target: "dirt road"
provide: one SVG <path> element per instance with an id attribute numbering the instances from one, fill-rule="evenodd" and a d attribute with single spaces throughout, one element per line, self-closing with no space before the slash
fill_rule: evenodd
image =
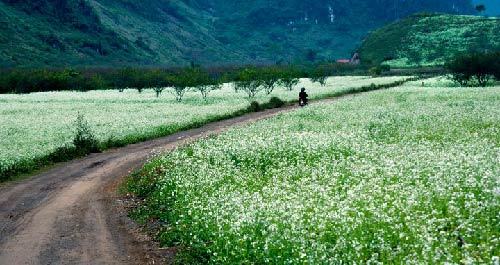
<path id="1" fill-rule="evenodd" d="M 201 128 L 178 133 L 167 137 L 91 155 L 85 158 L 61 164 L 48 171 L 21 182 L 8 184 L 0 187 L 0 265 L 37 264 L 156 264 L 168 261 L 169 253 L 162 253 L 146 236 L 142 235 L 132 221 L 128 219 L 117 195 L 116 188 L 125 175 L 141 167 L 151 156 L 174 148 L 187 142 L 221 132 L 232 126 L 243 124 L 266 118 L 294 108 L 287 107 L 247 115 L 219 122 L 212 123 Z"/>
<path id="2" fill-rule="evenodd" d="M 124 204 L 117 192 L 120 182 L 133 171 L 138 169 L 152 157 L 198 139 L 222 132 L 233 126 L 247 124 L 299 108 L 295 106 L 288 106 L 283 108 L 268 110 L 209 124 L 202 127 L 174 134 L 170 136 L 107 151 L 57 165 L 52 169 L 26 180 L 0 186 L 0 265 L 51 264 L 170 264 L 173 257 L 172 250 L 162 250 L 129 218 Z M 353 97 L 357 95 L 346 95 L 336 98 L 321 100 L 321 102 L 332 102 L 344 97 Z"/>

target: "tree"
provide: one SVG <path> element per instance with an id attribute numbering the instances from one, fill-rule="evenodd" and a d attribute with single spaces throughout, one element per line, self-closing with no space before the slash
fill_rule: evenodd
<path id="1" fill-rule="evenodd" d="M 316 83 L 316 82 L 320 83 L 321 86 L 325 86 L 326 84 L 326 82 L 329 76 L 329 72 L 327 66 L 323 65 L 321 65 L 317 67 L 310 73 L 310 78 L 311 82 Z"/>
<path id="2" fill-rule="evenodd" d="M 152 88 L 155 92 L 157 98 L 159 97 L 166 87 L 168 87 L 172 86 L 172 78 L 171 74 L 166 71 L 162 70 L 152 70 L 148 72 L 147 73 L 145 77 L 145 83 L 144 85 Z"/>
<path id="3" fill-rule="evenodd" d="M 297 71 L 296 70 L 292 68 L 288 68 L 283 71 L 280 80 L 280 84 L 284 86 L 288 91 L 293 91 L 294 87 L 298 84 L 300 80 L 298 77 L 299 76 Z"/>
<path id="4" fill-rule="evenodd" d="M 126 88 L 135 88 L 141 94 L 143 90 L 146 86 L 145 83 L 147 82 L 144 75 L 145 75 L 144 71 L 141 72 L 140 70 L 128 67 L 118 71 L 113 74 L 111 78 L 113 82 L 111 82 L 113 87 L 120 90 Z"/>
<path id="5" fill-rule="evenodd" d="M 159 98 L 159 97 L 165 88 L 166 87 L 154 87 L 153 89 L 155 92 L 157 98 Z"/>
<path id="6" fill-rule="evenodd" d="M 489 81 L 493 76 L 498 78 L 499 74 L 498 66 L 500 66 L 500 52 L 492 52 L 490 53 L 477 53 L 459 56 L 448 62 L 445 66 L 452 75 L 453 80 L 461 85 L 465 86 L 474 78 L 480 86 L 486 86 Z"/>
<path id="7" fill-rule="evenodd" d="M 188 90 L 189 87 L 181 84 L 183 82 L 178 80 L 180 79 L 178 78 L 177 77 L 175 83 L 176 83 L 173 87 L 174 94 L 176 97 L 176 101 L 181 102 L 183 98 L 183 97 Z"/>
<path id="8" fill-rule="evenodd" d="M 183 97 L 190 87 L 194 87 L 196 85 L 195 84 L 192 77 L 193 69 L 191 68 L 185 68 L 178 73 L 173 76 L 172 79 L 172 83 L 173 91 L 177 101 L 180 102 L 182 101 Z"/>
<path id="9" fill-rule="evenodd" d="M 280 72 L 278 68 L 276 67 L 268 67 L 270 68 L 265 68 L 261 69 L 261 73 L 260 76 L 262 79 L 262 84 L 264 88 L 265 94 L 269 95 L 273 92 L 274 88 L 279 84 L 280 76 Z"/>
<path id="10" fill-rule="evenodd" d="M 220 83 L 220 81 L 214 78 L 213 77 L 211 82 L 207 84 L 203 84 L 196 87 L 196 88 L 201 94 L 204 100 L 205 100 L 208 98 L 208 94 L 212 91 L 218 90 L 222 88 L 222 83 Z"/>
<path id="11" fill-rule="evenodd" d="M 246 92 L 249 98 L 254 98 L 259 91 L 263 90 L 263 80 L 259 77 L 259 73 L 257 69 L 253 68 L 246 68 L 238 72 L 235 83 L 235 89 L 238 91 L 242 91 Z"/>
<path id="12" fill-rule="evenodd" d="M 484 4 L 478 4 L 480 5 L 476 5 L 475 8 L 478 13 L 482 13 L 486 11 L 486 8 Z"/>
<path id="13" fill-rule="evenodd" d="M 206 100 L 208 96 L 208 94 L 212 91 L 220 89 L 222 86 L 222 79 L 215 76 L 211 76 L 207 71 L 202 69 L 203 68 L 195 67 L 197 68 L 193 68 L 192 74 L 192 78 L 194 78 L 195 89 L 200 92 L 204 100 Z"/>

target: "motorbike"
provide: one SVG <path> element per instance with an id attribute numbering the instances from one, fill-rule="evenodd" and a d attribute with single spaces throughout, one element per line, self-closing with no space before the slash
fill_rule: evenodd
<path id="1" fill-rule="evenodd" d="M 299 105 L 300 107 L 304 107 L 304 106 L 308 105 L 308 101 L 307 99 L 299 98 Z"/>

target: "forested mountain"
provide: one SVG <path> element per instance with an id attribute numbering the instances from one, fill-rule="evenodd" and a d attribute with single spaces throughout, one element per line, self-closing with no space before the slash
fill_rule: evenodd
<path id="1" fill-rule="evenodd" d="M 330 59 L 349 56 L 369 31 L 416 12 L 441 12 L 467 14 L 475 12 L 470 0 L 252 0 L 144 0 L 140 1 L 130 0 L 0 0 L 0 66 L 6 67 L 25 66 L 103 65 L 110 66 L 119 66 L 135 64 L 150 65 L 183 65 L 191 62 L 206 64 L 273 63 L 282 61 Z"/>

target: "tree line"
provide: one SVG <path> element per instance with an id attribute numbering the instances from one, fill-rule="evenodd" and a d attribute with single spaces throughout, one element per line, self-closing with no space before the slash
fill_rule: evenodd
<path id="1" fill-rule="evenodd" d="M 299 78 L 306 77 L 325 86 L 328 76 L 350 73 L 361 70 L 353 66 L 330 63 L 307 66 L 264 66 L 205 68 L 195 66 L 171 69 L 154 68 L 93 69 L 89 70 L 63 69 L 25 69 L 3 70 L 0 74 L 0 93 L 26 93 L 52 91 L 82 91 L 115 89 L 121 91 L 128 89 L 136 89 L 139 93 L 146 89 L 154 89 L 158 98 L 166 88 L 172 89 L 178 101 L 181 101 L 185 93 L 189 90 L 199 91 L 203 98 L 207 98 L 212 90 L 221 89 L 222 83 L 233 82 L 235 90 L 245 92 L 250 99 L 262 92 L 270 95 L 277 86 L 282 86 L 291 91 L 298 84 Z"/>
<path id="2" fill-rule="evenodd" d="M 445 66 L 450 73 L 454 81 L 463 86 L 477 84 L 484 87 L 487 86 L 488 82 L 494 78 L 500 81 L 500 52 L 487 52 L 485 53 L 476 53 L 460 55 L 448 62 Z"/>

